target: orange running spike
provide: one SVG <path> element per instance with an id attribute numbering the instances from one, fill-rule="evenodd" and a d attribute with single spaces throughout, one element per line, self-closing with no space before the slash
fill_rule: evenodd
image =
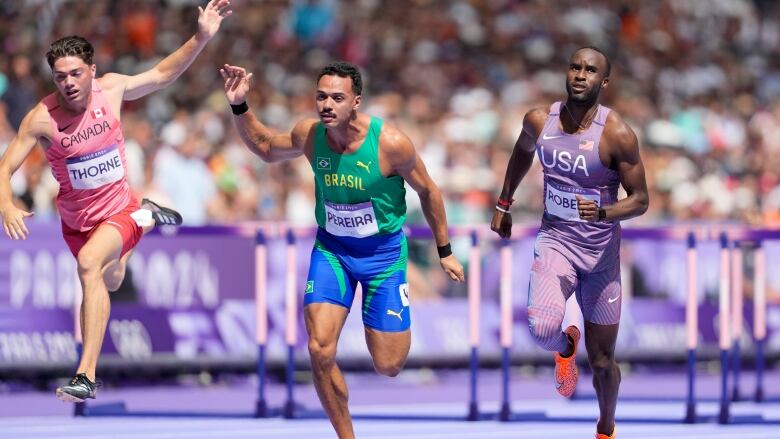
<path id="1" fill-rule="evenodd" d="M 567 398 L 572 396 L 576 388 L 578 377 L 578 371 L 576 363 L 576 358 L 577 346 L 581 335 L 579 329 L 573 325 L 567 328 L 564 332 L 572 339 L 574 346 L 574 350 L 571 356 L 565 358 L 561 357 L 559 353 L 554 353 L 555 365 L 555 383 L 558 393 Z"/>

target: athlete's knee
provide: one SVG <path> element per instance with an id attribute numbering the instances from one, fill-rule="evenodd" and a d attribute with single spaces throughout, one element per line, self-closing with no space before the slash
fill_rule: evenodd
<path id="1" fill-rule="evenodd" d="M 316 369 L 323 369 L 328 368 L 334 364 L 335 364 L 336 354 L 336 341 L 331 341 L 319 340 L 313 337 L 309 339 L 308 348 L 313 367 Z"/>
<path id="2" fill-rule="evenodd" d="M 561 338 L 565 336 L 561 330 L 561 322 L 555 319 L 543 318 L 534 318 L 529 316 L 529 328 L 532 337 L 539 346 L 549 351 L 558 350 Z"/>
<path id="3" fill-rule="evenodd" d="M 398 375 L 402 370 L 405 363 L 405 359 L 395 359 L 379 358 L 375 358 L 373 361 L 374 367 L 376 372 L 381 375 L 390 377 L 394 377 Z"/>
<path id="4" fill-rule="evenodd" d="M 610 356 L 601 354 L 598 354 L 589 358 L 590 366 L 595 377 L 606 377 L 615 374 L 619 374 L 619 369 L 614 358 Z"/>
<path id="5" fill-rule="evenodd" d="M 77 265 L 79 274 L 83 276 L 92 276 L 100 274 L 102 261 L 100 259 L 96 254 L 88 249 L 82 249 L 77 256 Z"/>

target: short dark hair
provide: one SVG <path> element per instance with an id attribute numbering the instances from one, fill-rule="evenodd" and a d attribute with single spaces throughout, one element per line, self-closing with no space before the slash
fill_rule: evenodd
<path id="1" fill-rule="evenodd" d="M 88 65 L 93 65 L 94 48 L 85 38 L 75 35 L 56 40 L 51 45 L 49 50 L 46 54 L 46 58 L 49 65 L 52 69 L 56 60 L 63 57 L 76 56 L 82 59 Z"/>
<path id="2" fill-rule="evenodd" d="M 317 79 L 318 83 L 323 76 L 335 75 L 341 77 L 348 77 L 352 79 L 352 90 L 356 96 L 362 95 L 362 78 L 358 67 L 353 64 L 343 61 L 337 61 L 332 63 L 331 63 L 322 68 Z"/>
<path id="3" fill-rule="evenodd" d="M 609 77 L 611 70 L 611 64 L 609 56 L 605 52 L 599 48 L 595 46 L 583 46 L 576 50 L 574 53 L 587 49 L 592 50 L 597 52 L 603 56 L 606 62 L 606 71 L 604 77 Z"/>

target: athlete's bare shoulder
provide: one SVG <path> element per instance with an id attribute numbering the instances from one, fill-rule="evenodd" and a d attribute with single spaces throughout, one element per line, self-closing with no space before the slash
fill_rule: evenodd
<path id="1" fill-rule="evenodd" d="M 639 153 L 638 140 L 636 134 L 617 111 L 610 111 L 607 117 L 604 130 L 602 134 L 602 140 L 601 144 L 608 148 L 608 154 L 612 157 L 613 163 L 635 158 Z"/>
<path id="2" fill-rule="evenodd" d="M 292 130 L 291 134 L 294 144 L 304 144 L 299 142 L 311 141 L 316 131 L 316 127 L 318 120 L 313 118 L 308 118 L 300 120 L 296 123 Z"/>
<path id="3" fill-rule="evenodd" d="M 379 144 L 383 154 L 391 157 L 400 155 L 403 156 L 414 154 L 414 147 L 410 138 L 397 127 L 385 121 L 383 123 L 379 138 Z"/>
<path id="4" fill-rule="evenodd" d="M 523 129 L 529 135 L 535 139 L 540 135 L 545 125 L 548 114 L 548 109 L 538 108 L 533 108 L 526 113 L 523 123 Z"/>
<path id="5" fill-rule="evenodd" d="M 20 127 L 20 131 L 24 130 L 28 136 L 32 136 L 38 138 L 44 138 L 49 140 L 53 137 L 52 130 L 52 126 L 49 115 L 49 110 L 43 101 L 39 101 L 28 113 L 25 117 Z"/>
<path id="6" fill-rule="evenodd" d="M 382 148 L 388 150 L 395 150 L 401 148 L 401 149 L 413 147 L 410 138 L 397 127 L 383 120 L 382 128 L 380 133 L 379 142 Z"/>
<path id="7" fill-rule="evenodd" d="M 124 99 L 124 96 L 129 76 L 116 73 L 107 73 L 99 78 L 97 78 L 100 88 L 108 99 L 112 106 L 112 110 L 117 112 L 117 116 L 121 108 L 121 103 Z"/>
<path id="8" fill-rule="evenodd" d="M 109 72 L 98 78 L 97 80 L 103 90 L 112 90 L 118 88 L 124 89 L 128 76 L 116 73 Z"/>
<path id="9" fill-rule="evenodd" d="M 637 138 L 633 130 L 617 111 L 611 110 L 607 117 L 603 134 L 611 145 L 621 149 L 637 144 Z"/>
<path id="10" fill-rule="evenodd" d="M 292 146 L 297 149 L 304 151 L 305 155 L 308 157 L 313 150 L 313 147 L 317 124 L 318 120 L 314 118 L 305 118 L 296 123 L 291 132 L 291 136 Z"/>

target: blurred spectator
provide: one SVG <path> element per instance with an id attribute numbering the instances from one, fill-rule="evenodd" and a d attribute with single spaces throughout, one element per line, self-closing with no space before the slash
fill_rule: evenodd
<path id="1" fill-rule="evenodd" d="M 159 185 L 160 189 L 170 197 L 172 205 L 181 213 L 186 225 L 202 225 L 208 222 L 207 213 L 209 203 L 213 200 L 216 194 L 212 176 L 204 160 L 208 145 L 199 132 L 189 132 L 184 134 L 182 139 L 170 143 L 157 153 L 154 163 L 154 179 Z"/>
<path id="2" fill-rule="evenodd" d="M 23 118 L 27 113 L 39 99 L 37 95 L 37 86 L 34 78 L 31 73 L 32 72 L 30 60 L 26 55 L 19 54 L 11 57 L 11 68 L 6 91 L 2 95 L 2 99 L 5 103 L 8 109 L 7 117 L 8 121 L 15 130 L 17 130 Z"/>

